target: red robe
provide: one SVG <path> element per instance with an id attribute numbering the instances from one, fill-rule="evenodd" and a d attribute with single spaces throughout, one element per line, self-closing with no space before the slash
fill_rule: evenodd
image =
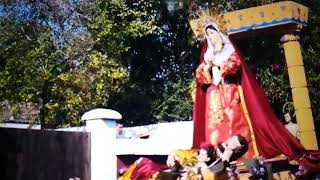
<path id="1" fill-rule="evenodd" d="M 256 145 L 259 155 L 265 158 L 271 158 L 281 154 L 285 155 L 290 159 L 297 160 L 302 165 L 312 170 L 320 170 L 320 151 L 309 151 L 305 149 L 295 137 L 290 134 L 290 133 L 283 125 L 274 113 L 263 90 L 257 83 L 253 74 L 249 70 L 245 63 L 243 58 L 239 56 L 241 63 L 241 86 L 242 86 L 245 103 L 247 108 L 253 130 L 253 134 L 255 138 Z M 210 131 L 210 127 L 208 127 L 206 109 L 208 109 L 206 102 L 207 93 L 211 91 L 210 86 L 206 91 L 201 87 L 201 83 L 197 82 L 195 102 L 193 112 L 194 129 L 193 148 L 200 148 L 201 144 L 208 142 L 208 131 Z M 200 58 L 200 64 L 204 62 L 203 57 L 208 45 L 204 44 Z M 238 116 L 241 122 L 241 116 Z M 232 127 L 230 129 L 238 129 Z M 228 128 L 224 129 L 228 131 Z M 223 129 L 221 129 L 222 133 Z"/>

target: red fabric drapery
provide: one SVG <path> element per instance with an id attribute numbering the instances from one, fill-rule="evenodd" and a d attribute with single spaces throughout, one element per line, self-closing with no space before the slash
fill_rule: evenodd
<path id="1" fill-rule="evenodd" d="M 164 170 L 168 168 L 166 164 L 160 164 L 155 162 L 150 159 L 146 158 L 143 158 L 138 164 L 137 166 L 132 173 L 131 177 L 129 178 L 132 180 L 148 180 L 157 172 Z"/>
<path id="2" fill-rule="evenodd" d="M 193 148 L 198 149 L 200 149 L 202 144 L 206 144 L 205 139 L 206 134 L 205 133 L 205 107 L 204 109 L 206 102 L 206 92 L 201 89 L 200 84 L 197 83 L 196 86 L 196 92 L 194 104 L 193 109 L 193 121 L 194 125 L 193 138 Z M 207 48 L 207 43 L 205 40 L 205 42 L 202 49 L 200 57 L 200 61 L 199 64 L 201 64 L 203 62 L 204 58 L 203 58 Z"/>

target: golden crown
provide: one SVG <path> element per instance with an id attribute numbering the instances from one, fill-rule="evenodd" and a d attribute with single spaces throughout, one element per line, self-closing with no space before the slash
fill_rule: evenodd
<path id="1" fill-rule="evenodd" d="M 209 9 L 203 10 L 198 10 L 191 14 L 190 16 L 190 20 L 189 22 L 192 30 L 196 38 L 201 41 L 205 39 L 205 28 L 209 25 L 214 23 L 215 24 L 216 24 L 221 32 L 226 33 L 227 27 L 227 23 L 228 23 L 224 17 L 223 12 L 221 9 L 217 8 L 211 8 Z"/>

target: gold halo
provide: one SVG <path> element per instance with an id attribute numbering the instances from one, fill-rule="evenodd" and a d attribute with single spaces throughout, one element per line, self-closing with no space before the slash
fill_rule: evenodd
<path id="1" fill-rule="evenodd" d="M 294 117 L 295 115 L 295 111 L 293 102 L 287 102 L 283 105 L 282 110 L 283 114 L 289 113 L 291 116 L 290 112 L 291 114 L 293 110 L 293 115 L 290 117 Z"/>

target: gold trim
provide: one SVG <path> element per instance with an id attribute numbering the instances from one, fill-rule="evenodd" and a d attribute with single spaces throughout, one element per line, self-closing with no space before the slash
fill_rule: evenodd
<path id="1" fill-rule="evenodd" d="M 253 129 L 251 122 L 245 102 L 243 94 L 243 91 L 241 85 L 238 85 L 238 91 L 240 96 L 242 108 L 247 122 L 249 127 L 250 132 L 253 145 L 254 152 L 257 159 L 259 156 L 259 152 L 257 148 L 256 141 Z"/>
<path id="2" fill-rule="evenodd" d="M 218 88 L 220 87 L 220 86 L 216 88 L 218 89 L 211 90 L 209 93 L 210 93 L 209 98 L 210 98 L 209 103 L 209 108 L 208 117 L 209 127 L 212 128 L 216 125 L 214 124 L 221 124 L 221 123 L 223 119 L 223 113 L 221 99 L 220 92 Z"/>

